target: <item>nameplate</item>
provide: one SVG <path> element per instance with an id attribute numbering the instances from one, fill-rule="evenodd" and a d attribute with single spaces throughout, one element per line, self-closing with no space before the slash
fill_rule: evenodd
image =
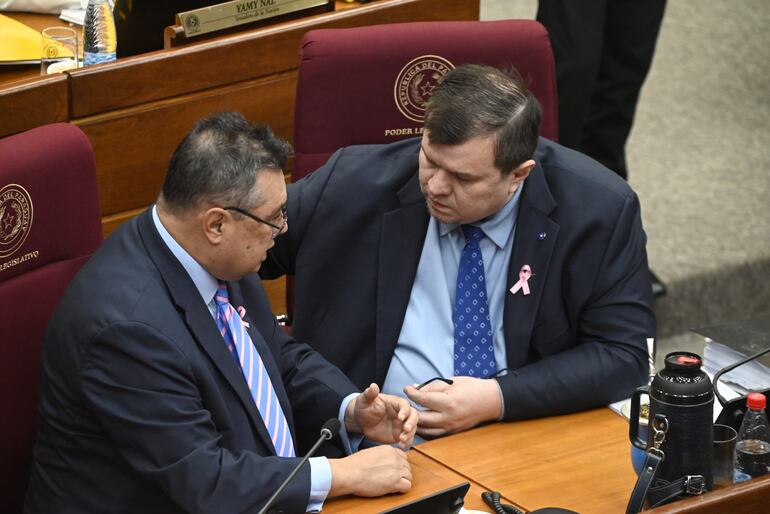
<path id="1" fill-rule="evenodd" d="M 328 4 L 330 0 L 236 0 L 184 12 L 177 14 L 177 24 L 183 27 L 185 37 L 192 37 L 249 23 L 320 6 Z"/>

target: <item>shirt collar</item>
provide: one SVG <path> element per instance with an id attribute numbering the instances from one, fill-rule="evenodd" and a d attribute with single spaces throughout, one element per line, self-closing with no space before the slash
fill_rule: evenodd
<path id="1" fill-rule="evenodd" d="M 503 248 L 508 238 L 516 224 L 521 194 L 526 180 L 516 190 L 513 195 L 504 205 L 499 211 L 479 222 L 473 223 L 473 225 L 480 227 L 488 238 L 499 248 Z M 461 226 L 457 223 L 445 223 L 439 221 L 439 232 L 442 237 Z"/>
<path id="2" fill-rule="evenodd" d="M 197 262 L 185 249 L 181 247 L 163 225 L 157 214 L 157 207 L 153 204 L 152 211 L 152 216 L 154 224 L 163 241 L 172 253 L 182 265 L 194 283 L 206 305 L 208 305 L 213 299 L 218 287 L 218 281 Z"/>

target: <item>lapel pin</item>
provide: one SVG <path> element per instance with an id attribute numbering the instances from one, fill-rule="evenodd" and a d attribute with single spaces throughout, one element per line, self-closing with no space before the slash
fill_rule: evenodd
<path id="1" fill-rule="evenodd" d="M 251 328 L 249 323 L 245 321 L 246 309 L 242 306 L 238 306 L 237 309 L 239 315 L 241 319 L 242 325 L 247 328 Z"/>
<path id="2" fill-rule="evenodd" d="M 540 240 L 544 240 L 545 239 L 547 235 L 546 232 L 540 232 L 538 235 L 538 239 Z"/>
<path id="3" fill-rule="evenodd" d="M 533 275 L 532 271 L 529 265 L 525 264 L 522 267 L 519 273 L 519 279 L 509 291 L 513 294 L 517 293 L 521 289 L 524 295 L 530 295 L 530 289 L 528 283 L 529 278 Z"/>

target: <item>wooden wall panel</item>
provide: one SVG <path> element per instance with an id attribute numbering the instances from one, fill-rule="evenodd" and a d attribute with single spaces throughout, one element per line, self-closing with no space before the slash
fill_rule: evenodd
<path id="1" fill-rule="evenodd" d="M 276 315 L 287 314 L 286 299 L 286 280 L 284 276 L 275 280 L 269 280 L 263 281 L 264 286 L 273 311 Z"/>
<path id="2" fill-rule="evenodd" d="M 351 27 L 376 24 L 415 21 L 478 19 L 479 10 L 478 1 L 470 0 L 391 0 L 375 2 L 353 9 L 317 15 L 264 28 L 181 47 L 118 60 L 110 64 L 78 70 L 71 73 L 72 117 L 77 118 L 149 102 L 295 69 L 298 64 L 298 46 L 302 35 L 310 29 Z"/>
<path id="3" fill-rule="evenodd" d="M 157 197 L 168 162 L 175 148 L 198 119 L 213 112 L 229 110 L 242 112 L 249 120 L 270 125 L 277 134 L 285 138 L 290 138 L 292 127 L 296 72 L 291 72 L 266 79 L 250 81 L 207 91 L 201 94 L 180 97 L 94 117 L 73 120 L 88 136 L 94 147 L 96 161 L 102 216 L 111 216 L 148 205 Z"/>
<path id="4" fill-rule="evenodd" d="M 0 137 L 24 131 L 42 125 L 68 120 L 68 101 L 67 76 L 63 74 L 49 76 L 15 82 L 5 88 L 0 89 Z"/>

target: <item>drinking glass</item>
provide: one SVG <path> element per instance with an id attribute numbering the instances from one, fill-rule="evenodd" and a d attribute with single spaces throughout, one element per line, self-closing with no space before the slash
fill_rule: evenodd
<path id="1" fill-rule="evenodd" d="M 718 424 L 713 424 L 713 444 L 714 452 L 713 469 L 714 485 L 722 487 L 732 485 L 735 457 L 735 449 L 737 437 L 737 431 L 730 426 Z"/>
<path id="2" fill-rule="evenodd" d="M 53 73 L 59 73 L 70 69 L 74 69 L 80 66 L 79 48 L 77 32 L 73 29 L 69 27 L 46 27 L 41 32 L 41 61 L 40 74 L 45 75 Z"/>

